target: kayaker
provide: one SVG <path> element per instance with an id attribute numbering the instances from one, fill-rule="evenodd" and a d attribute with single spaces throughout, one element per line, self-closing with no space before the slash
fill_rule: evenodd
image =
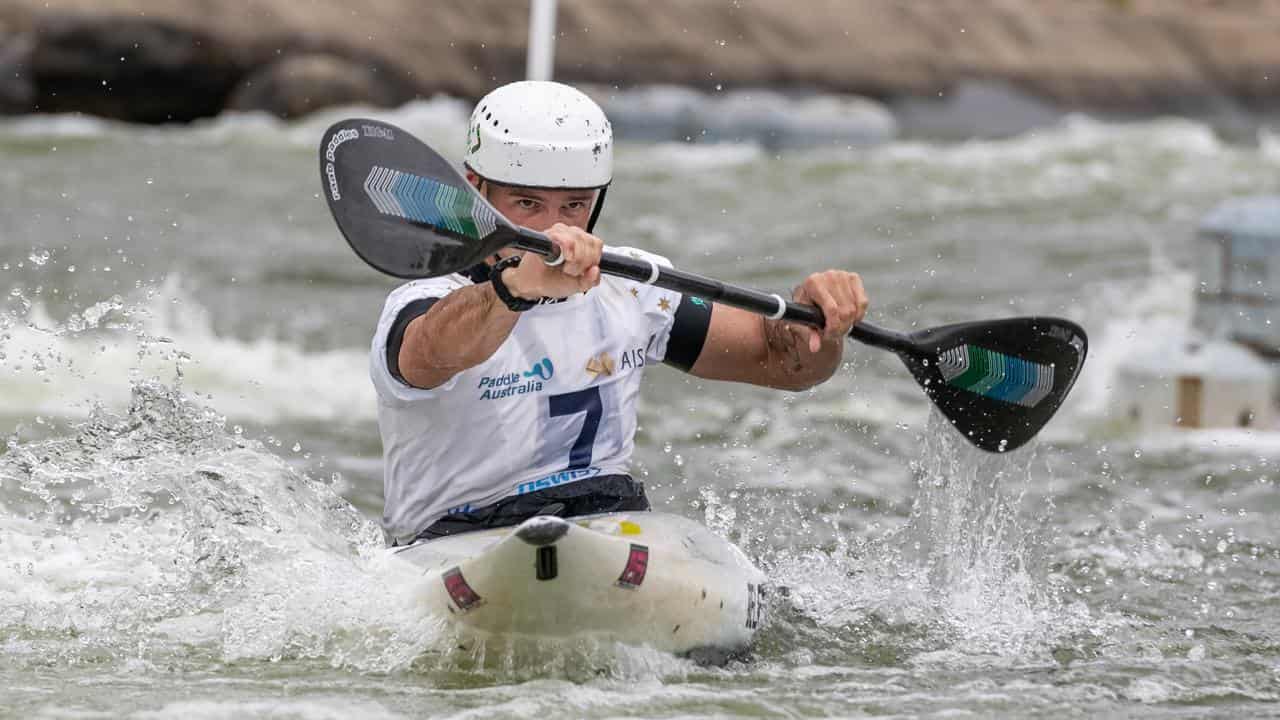
<path id="1" fill-rule="evenodd" d="M 502 86 L 480 100 L 470 118 L 464 161 L 468 179 L 512 222 L 546 233 L 561 249 L 559 265 L 508 248 L 465 273 L 408 282 L 387 298 L 372 345 L 371 375 L 377 390 L 379 424 L 384 450 L 384 528 L 389 542 L 400 545 L 465 531 L 516 524 L 535 514 L 575 515 L 650 508 L 642 484 L 627 475 L 634 442 L 641 374 L 658 361 L 701 378 L 743 382 L 786 390 L 803 390 L 828 379 L 841 362 L 845 334 L 864 316 L 869 302 L 858 274 L 836 269 L 810 275 L 793 291 L 794 300 L 820 306 L 828 322 L 822 331 L 772 320 L 696 297 L 599 274 L 602 240 L 592 234 L 612 178 L 612 131 L 601 108 L 580 91 L 559 83 L 525 81 Z M 668 266 L 667 259 L 637 249 L 610 248 Z"/>

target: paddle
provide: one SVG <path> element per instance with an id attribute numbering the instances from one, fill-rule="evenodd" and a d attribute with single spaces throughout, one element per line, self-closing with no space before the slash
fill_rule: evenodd
<path id="1" fill-rule="evenodd" d="M 350 119 L 331 126 L 322 138 L 320 165 L 324 195 L 341 231 L 356 254 L 378 271 L 401 278 L 433 277 L 467 269 L 507 246 L 554 257 L 559 251 L 545 234 L 514 226 L 501 216 L 449 161 L 400 128 L 375 120 Z M 895 351 L 937 407 L 968 440 L 985 451 L 1000 452 L 1015 449 L 1031 439 L 1054 414 L 1074 384 L 1087 353 L 1087 339 L 1083 330 L 1071 321 L 1049 317 L 1027 317 L 949 325 L 903 335 L 865 322 L 853 327 L 849 336 L 872 346 Z M 729 284 L 608 251 L 600 260 L 600 272 L 735 306 L 765 316 L 822 327 L 823 317 L 819 309 L 791 302 L 778 295 Z"/>

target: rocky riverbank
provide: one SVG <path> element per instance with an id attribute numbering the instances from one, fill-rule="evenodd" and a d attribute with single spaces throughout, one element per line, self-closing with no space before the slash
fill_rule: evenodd
<path id="1" fill-rule="evenodd" d="M 556 78 L 618 87 L 667 82 L 706 90 L 767 87 L 857 94 L 895 103 L 945 98 L 967 84 L 1008 88 L 1057 108 L 1133 113 L 1276 110 L 1280 102 L 1280 0 L 935 0 L 926 3 L 903 0 L 696 0 L 560 0 Z M 520 0 L 378 0 L 352 4 L 323 0 L 0 0 L 0 113 L 80 111 L 139 122 L 187 121 L 229 109 L 264 110 L 289 118 L 327 105 L 356 102 L 391 105 L 442 92 L 470 98 L 523 74 L 529 6 Z"/>

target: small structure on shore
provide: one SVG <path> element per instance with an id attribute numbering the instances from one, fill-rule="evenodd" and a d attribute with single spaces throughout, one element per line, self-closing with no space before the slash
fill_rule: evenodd
<path id="1" fill-rule="evenodd" d="M 1159 338 L 1120 367 L 1115 389 L 1126 419 L 1145 429 L 1172 428 L 1256 428 L 1280 431 L 1280 235 L 1280 196 L 1255 196 L 1226 200 L 1205 216 L 1198 229 L 1198 279 L 1192 323 L 1184 336 Z"/>

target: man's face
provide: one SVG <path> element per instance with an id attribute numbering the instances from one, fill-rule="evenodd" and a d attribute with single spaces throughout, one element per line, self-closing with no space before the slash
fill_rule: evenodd
<path id="1" fill-rule="evenodd" d="M 545 190 L 503 185 L 486 181 L 483 185 L 484 193 L 491 204 L 512 223 L 537 231 L 545 231 L 557 222 L 585 229 L 590 217 L 597 190 Z M 474 185 L 478 185 L 480 178 L 469 171 L 466 178 Z"/>

